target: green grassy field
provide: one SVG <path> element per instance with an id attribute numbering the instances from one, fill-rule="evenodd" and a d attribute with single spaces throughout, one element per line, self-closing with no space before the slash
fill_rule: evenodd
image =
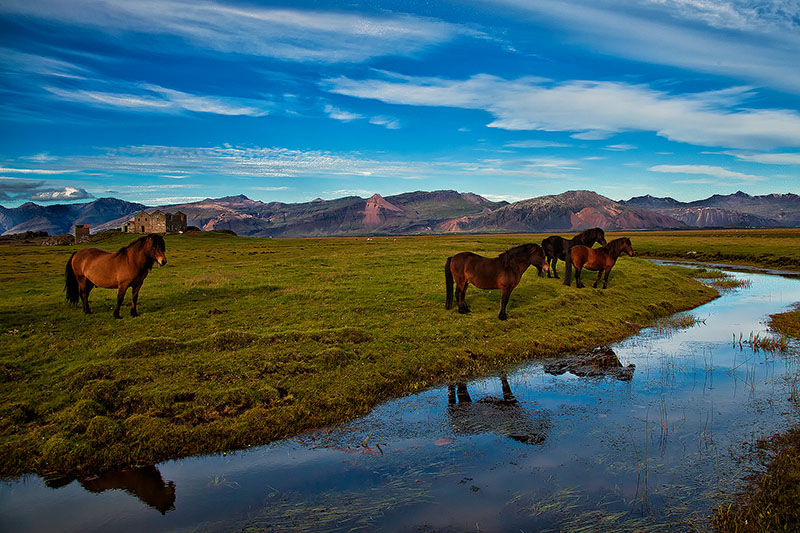
<path id="1" fill-rule="evenodd" d="M 154 268 L 141 289 L 138 318 L 111 318 L 116 291 L 94 289 L 92 316 L 64 304 L 64 265 L 75 247 L 0 246 L 0 384 L 0 476 L 28 473 L 78 473 L 259 444 L 361 415 L 382 400 L 455 379 L 463 379 L 531 359 L 618 340 L 658 318 L 713 299 L 715 291 L 689 278 L 684 270 L 657 266 L 638 258 L 621 257 L 611 274 L 607 291 L 566 287 L 558 280 L 537 278 L 535 268 L 528 272 L 510 298 L 508 322 L 497 321 L 500 293 L 471 288 L 466 296 L 473 312 L 467 316 L 444 310 L 444 263 L 447 256 L 467 250 L 491 256 L 522 242 L 540 242 L 542 237 L 517 235 L 263 240 L 209 233 L 166 237 L 168 266 Z M 132 239 L 120 234 L 93 245 L 114 251 Z M 632 234 L 635 249 L 651 248 L 658 239 L 648 234 Z"/>
<path id="2" fill-rule="evenodd" d="M 633 232 L 625 234 L 631 238 L 637 253 L 645 257 L 749 265 L 761 267 L 794 270 L 800 271 L 800 228 L 737 230 L 733 229 L 705 230 Z"/>

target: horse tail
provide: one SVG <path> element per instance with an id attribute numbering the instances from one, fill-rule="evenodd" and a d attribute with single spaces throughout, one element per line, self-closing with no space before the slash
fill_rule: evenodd
<path id="1" fill-rule="evenodd" d="M 449 310 L 452 306 L 453 301 L 454 281 L 452 273 L 450 268 L 451 264 L 452 257 L 448 257 L 446 261 L 445 268 L 446 295 L 446 303 L 445 308 Z"/>
<path id="2" fill-rule="evenodd" d="M 564 285 L 570 286 L 571 281 L 572 268 L 571 247 L 571 242 L 566 241 L 565 248 L 565 266 Z"/>
<path id="3" fill-rule="evenodd" d="M 75 254 L 74 252 L 70 257 L 66 265 L 65 276 L 65 280 L 66 300 L 73 306 L 77 305 L 80 299 L 79 285 L 72 265 L 72 260 Z"/>

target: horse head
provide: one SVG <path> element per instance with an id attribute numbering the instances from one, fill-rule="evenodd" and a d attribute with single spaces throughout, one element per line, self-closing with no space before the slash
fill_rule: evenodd
<path id="1" fill-rule="evenodd" d="M 146 238 L 147 251 L 148 255 L 157 262 L 160 266 L 164 266 L 168 262 L 165 253 L 165 242 L 162 236 L 155 234 L 151 234 Z"/>
<path id="2" fill-rule="evenodd" d="M 537 268 L 539 275 L 549 272 L 550 267 L 543 249 L 538 244 L 530 244 L 529 263 Z"/>
<path id="3" fill-rule="evenodd" d="M 631 242 L 629 238 L 625 238 L 624 245 L 622 249 L 627 255 L 631 256 L 631 257 L 635 255 L 635 252 L 632 246 Z"/>
<path id="4" fill-rule="evenodd" d="M 597 227 L 599 228 L 594 228 L 595 233 L 594 236 L 597 242 L 604 246 L 608 243 L 607 242 L 604 235 L 604 231 L 601 228 Z"/>

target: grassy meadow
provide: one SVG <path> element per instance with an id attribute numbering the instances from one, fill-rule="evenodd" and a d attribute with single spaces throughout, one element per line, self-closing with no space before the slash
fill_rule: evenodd
<path id="1" fill-rule="evenodd" d="M 492 256 L 523 242 L 541 242 L 542 235 L 340 238 L 287 240 L 241 238 L 215 232 L 166 236 L 168 265 L 152 269 L 139 295 L 140 318 L 129 317 L 129 293 L 119 321 L 111 317 L 116 291 L 96 288 L 91 294 L 92 316 L 64 303 L 64 266 L 75 247 L 0 246 L 0 437 L 1 477 L 24 473 L 73 474 L 254 445 L 362 415 L 380 401 L 452 380 L 461 380 L 535 358 L 616 341 L 659 318 L 713 299 L 717 292 L 690 278 L 685 269 L 656 266 L 639 258 L 621 257 L 611 273 L 608 290 L 566 287 L 558 280 L 537 277 L 535 269 L 529 270 L 511 296 L 506 323 L 498 320 L 500 292 L 470 288 L 466 296 L 473 313 L 466 315 L 444 309 L 444 261 L 450 255 L 463 250 Z M 758 246 L 743 246 L 740 236 L 722 232 L 702 237 L 695 234 L 630 233 L 636 251 L 658 256 L 662 239 L 678 258 L 686 247 L 714 256 L 715 237 L 722 248 L 733 239 L 747 254 L 781 257 L 800 252 L 785 250 L 789 237 L 779 230 L 767 231 Z M 112 251 L 130 242 L 131 236 L 116 235 L 92 244 Z M 585 282 L 593 281 L 594 273 L 585 272 Z"/>

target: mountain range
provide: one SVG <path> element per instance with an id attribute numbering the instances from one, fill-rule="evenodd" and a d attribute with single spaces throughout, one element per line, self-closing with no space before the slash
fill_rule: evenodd
<path id="1" fill-rule="evenodd" d="M 42 206 L 30 202 L 11 209 L 0 206 L 0 231 L 4 235 L 46 230 L 49 234 L 70 233 L 75 224 L 89 224 L 93 233 L 118 228 L 140 210 L 181 211 L 187 215 L 188 224 L 206 230 L 231 230 L 240 235 L 259 237 L 291 237 L 381 234 L 433 234 L 448 233 L 574 231 L 597 226 L 610 230 L 704 227 L 751 227 L 800 226 L 800 196 L 791 193 L 751 196 L 741 192 L 729 195 L 714 195 L 704 200 L 681 202 L 668 197 L 641 196 L 617 202 L 590 191 L 570 191 L 557 195 L 544 196 L 511 203 L 490 201 L 476 194 L 451 191 L 418 191 L 385 197 L 376 194 L 367 199 L 354 196 L 330 200 L 317 199 L 303 203 L 260 202 L 240 195 L 189 203 L 151 207 L 112 198 L 102 198 L 89 203 Z"/>

